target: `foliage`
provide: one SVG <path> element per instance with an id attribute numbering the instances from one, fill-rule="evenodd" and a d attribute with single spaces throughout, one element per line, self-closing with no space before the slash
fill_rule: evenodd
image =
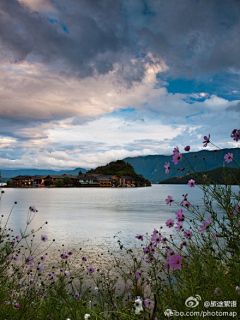
<path id="1" fill-rule="evenodd" d="M 111 175 L 115 175 L 119 177 L 124 176 L 129 176 L 133 177 L 135 181 L 137 186 L 143 186 L 145 183 L 148 187 L 149 186 L 151 185 L 150 181 L 146 179 L 141 175 L 136 174 L 133 167 L 128 163 L 122 160 L 118 160 L 114 162 L 111 162 L 108 164 L 104 166 L 100 166 L 95 169 L 92 169 L 87 172 L 89 174 L 96 174 Z"/>
<path id="2" fill-rule="evenodd" d="M 6 181 L 7 185 L 8 186 L 12 186 L 13 184 L 12 180 L 8 180 Z"/>
<path id="3" fill-rule="evenodd" d="M 63 182 L 64 185 L 71 185 L 72 184 L 72 180 L 68 177 L 64 177 Z"/>
<path id="4" fill-rule="evenodd" d="M 58 179 L 56 183 L 56 187 L 62 187 L 64 183 L 64 180 L 62 179 Z"/>

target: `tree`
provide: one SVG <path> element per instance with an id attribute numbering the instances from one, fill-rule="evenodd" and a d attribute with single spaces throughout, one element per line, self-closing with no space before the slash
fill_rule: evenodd
<path id="1" fill-rule="evenodd" d="M 81 170 L 80 170 L 78 174 L 80 175 L 78 176 L 82 176 L 83 174 Z"/>
<path id="2" fill-rule="evenodd" d="M 13 184 L 12 180 L 8 180 L 6 181 L 7 185 L 8 186 L 12 186 Z"/>
<path id="3" fill-rule="evenodd" d="M 64 177 L 63 182 L 64 185 L 67 185 L 72 184 L 72 180 L 68 177 Z"/>
<path id="4" fill-rule="evenodd" d="M 58 187 L 62 187 L 64 182 L 63 179 L 59 179 L 58 181 L 57 179 L 56 186 Z"/>

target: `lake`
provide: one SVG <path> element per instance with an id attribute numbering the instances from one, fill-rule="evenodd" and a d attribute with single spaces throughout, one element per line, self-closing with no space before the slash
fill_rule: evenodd
<path id="1" fill-rule="evenodd" d="M 10 211 L 14 201 L 17 201 L 9 221 L 9 226 L 13 228 L 15 233 L 19 233 L 19 229 L 23 229 L 27 218 L 27 214 L 29 206 L 34 205 L 38 211 L 33 221 L 31 229 L 36 229 L 47 221 L 40 233 L 47 235 L 49 240 L 55 238 L 58 245 L 64 244 L 69 247 L 80 244 L 93 248 L 99 246 L 115 246 L 113 236 L 118 233 L 125 245 L 133 246 L 138 240 L 134 238 L 137 233 L 144 234 L 147 232 L 151 234 L 154 228 L 159 229 L 162 225 L 167 235 L 172 230 L 165 227 L 165 222 L 170 218 L 175 219 L 175 213 L 180 207 L 176 205 L 167 206 L 165 200 L 168 195 L 172 195 L 175 201 L 181 202 L 183 194 L 188 193 L 188 200 L 192 204 L 197 205 L 201 208 L 203 204 L 202 198 L 203 194 L 202 190 L 197 187 L 191 188 L 187 185 L 152 185 L 152 187 L 142 188 L 38 188 L 31 189 L 6 188 L 0 203 L 0 212 L 6 217 Z M 236 186 L 234 190 L 240 189 Z M 186 214 L 188 210 L 184 210 Z"/>

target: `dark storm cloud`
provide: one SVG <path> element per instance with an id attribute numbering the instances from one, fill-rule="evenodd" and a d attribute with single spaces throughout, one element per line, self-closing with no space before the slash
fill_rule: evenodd
<path id="1" fill-rule="evenodd" d="M 120 76 L 127 81 L 140 81 L 144 74 L 144 66 L 139 62 L 136 68 L 130 60 L 135 57 L 140 61 L 144 54 L 152 52 L 155 57 L 164 59 L 169 67 L 168 75 L 192 77 L 196 75 L 200 76 L 207 72 L 214 73 L 232 68 L 236 70 L 240 69 L 240 38 L 239 34 L 240 26 L 240 5 L 239 1 L 230 0 L 226 1 L 192 0 L 145 1 L 97 0 L 69 0 L 51 1 L 58 13 L 54 19 L 33 11 L 16 0 L 1 0 L 0 7 L 0 37 L 2 45 L 9 50 L 5 54 L 11 54 L 15 61 L 28 60 L 39 60 L 50 65 L 67 75 L 75 75 L 81 78 L 93 75 L 96 70 L 100 74 L 105 74 L 114 69 L 114 63 L 118 62 L 122 66 L 118 71 Z"/>

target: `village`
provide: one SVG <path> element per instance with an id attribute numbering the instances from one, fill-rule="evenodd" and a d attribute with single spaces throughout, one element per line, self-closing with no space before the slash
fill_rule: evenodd
<path id="1" fill-rule="evenodd" d="M 24 188 L 33 187 L 135 187 L 135 180 L 130 176 L 123 176 L 119 177 L 115 175 L 91 174 L 80 175 L 76 176 L 67 174 L 61 175 L 50 175 L 42 176 L 38 175 L 32 176 L 27 176 L 21 175 L 11 178 L 12 182 L 7 186 L 16 187 L 20 187 Z"/>

